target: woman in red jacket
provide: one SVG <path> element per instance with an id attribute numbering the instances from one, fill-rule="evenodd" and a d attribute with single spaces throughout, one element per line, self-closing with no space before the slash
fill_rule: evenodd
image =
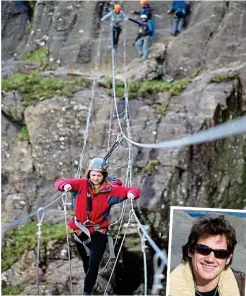
<path id="1" fill-rule="evenodd" d="M 139 188 L 133 187 L 128 187 L 120 186 L 111 182 L 107 178 L 107 164 L 105 160 L 101 158 L 94 158 L 91 162 L 86 175 L 86 178 L 78 179 L 58 179 L 55 183 L 56 188 L 61 191 L 71 191 L 71 192 L 75 198 L 75 216 L 69 221 L 68 225 L 74 230 L 76 246 L 83 262 L 84 271 L 86 273 L 84 285 L 84 295 L 90 295 L 96 282 L 99 266 L 105 250 L 108 239 L 107 230 L 108 230 L 110 209 L 112 205 L 119 203 L 128 198 L 131 199 L 136 199 L 140 197 L 140 192 Z"/>

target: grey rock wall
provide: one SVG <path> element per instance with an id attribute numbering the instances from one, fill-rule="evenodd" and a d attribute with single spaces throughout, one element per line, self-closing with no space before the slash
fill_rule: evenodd
<path id="1" fill-rule="evenodd" d="M 177 96 L 172 96 L 169 92 L 139 97 L 129 102 L 130 110 L 132 137 L 137 142 L 154 143 L 180 138 L 245 114 L 246 106 L 245 23 L 244 2 L 194 2 L 187 27 L 178 38 L 169 36 L 171 17 L 166 14 L 171 2 L 153 1 L 153 5 L 157 31 L 151 50 L 150 59 L 145 63 L 140 64 L 132 44 L 137 32 L 137 26 L 129 22 L 123 26 L 119 50 L 116 54 L 116 69 L 118 78 L 124 78 L 122 71 L 124 29 L 127 34 L 127 51 L 128 77 L 130 81 L 141 81 L 159 78 L 165 79 L 167 73 L 175 78 L 188 77 L 195 71 L 198 76 L 192 78 L 186 89 Z M 53 185 L 54 180 L 59 177 L 74 177 L 77 170 L 79 158 L 82 149 L 91 89 L 77 91 L 71 99 L 57 95 L 49 100 L 41 100 L 28 107 L 22 105 L 22 94 L 15 92 L 2 93 L 2 219 L 3 225 L 33 211 L 59 196 Z M 246 204 L 245 196 L 246 172 L 246 139 L 244 135 L 209 143 L 175 149 L 150 150 L 133 147 L 133 185 L 141 187 L 141 198 L 135 203 L 143 223 L 149 225 L 149 232 L 160 247 L 166 250 L 168 237 L 170 205 L 234 208 L 244 208 Z M 105 12 L 108 4 L 92 1 L 37 1 L 30 26 L 28 22 L 29 15 L 27 10 L 20 10 L 16 14 L 11 6 L 15 3 L 4 1 L 2 6 L 3 18 L 2 35 L 3 45 L 2 52 L 4 77 L 8 77 L 17 72 L 30 73 L 38 67 L 33 63 L 12 60 L 14 52 L 20 57 L 29 52 L 43 47 L 48 48 L 50 63 L 60 68 L 56 72 L 43 74 L 57 76 L 73 72 L 87 73 L 93 71 L 96 57 L 97 43 L 101 36 L 102 40 L 101 61 L 100 70 L 111 73 L 111 53 L 108 47 L 110 43 L 110 27 L 108 22 L 101 24 L 97 21 Z M 108 90 L 101 87 L 96 89 L 92 118 L 83 164 L 83 172 L 87 167 L 90 159 L 96 156 L 104 156 L 107 150 L 110 109 L 110 98 L 107 94 Z M 68 293 L 68 275 L 62 266 L 65 261 L 60 258 L 55 264 L 50 258 L 47 262 L 46 286 L 43 293 Z M 127 143 L 123 141 L 117 148 L 110 159 L 110 174 L 124 179 L 127 165 Z M 20 278 L 20 261 L 16 266 L 6 272 L 7 282 L 26 282 L 30 285 L 24 293 L 34 294 L 34 275 L 27 274 Z M 56 223 L 62 221 L 61 206 L 56 204 L 47 211 L 46 218 Z M 29 138 L 26 142 L 19 139 L 20 124 L 25 123 L 29 132 Z M 120 130 L 114 113 L 113 115 L 111 137 L 112 144 Z M 209 83 L 210 79 L 220 73 L 235 78 L 217 83 Z M 122 4 L 127 12 L 139 7 L 138 1 L 124 1 Z M 139 245 L 134 243 L 135 237 L 127 240 L 128 250 L 136 248 L 139 253 Z M 112 213 L 112 221 L 116 220 L 121 211 L 117 207 Z M 63 285 L 60 281 L 58 270 L 64 272 Z M 124 101 L 121 97 L 117 107 L 122 109 Z M 75 290 L 80 293 L 83 279 Z M 124 112 L 120 117 L 125 130 Z M 149 259 L 153 255 L 149 250 Z M 53 275 L 50 270 L 57 270 Z M 64 247 L 59 245 L 58 251 Z"/>

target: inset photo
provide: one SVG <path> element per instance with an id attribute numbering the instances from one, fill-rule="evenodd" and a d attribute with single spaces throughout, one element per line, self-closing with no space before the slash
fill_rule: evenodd
<path id="1" fill-rule="evenodd" d="M 167 283 L 167 289 L 166 296 L 245 296 L 246 252 L 246 210 L 241 210 L 215 209 L 179 207 L 171 207 L 170 220 Z"/>

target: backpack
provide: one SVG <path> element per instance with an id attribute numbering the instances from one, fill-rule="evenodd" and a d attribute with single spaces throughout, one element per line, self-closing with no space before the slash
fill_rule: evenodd
<path id="1" fill-rule="evenodd" d="M 149 27 L 151 32 L 150 36 L 155 36 L 156 34 L 156 27 L 154 22 L 153 19 L 149 19 L 151 20 L 148 20 Z"/>
<path id="2" fill-rule="evenodd" d="M 178 8 L 176 12 L 175 13 L 178 18 L 185 17 L 186 15 L 186 9 L 184 8 Z"/>

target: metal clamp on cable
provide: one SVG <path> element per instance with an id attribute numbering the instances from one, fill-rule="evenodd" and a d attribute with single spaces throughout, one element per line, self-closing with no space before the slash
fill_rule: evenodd
<path id="1" fill-rule="evenodd" d="M 44 208 L 42 207 L 40 207 L 37 212 L 37 216 L 38 222 L 37 224 L 38 228 L 37 237 L 38 235 L 37 242 L 37 252 L 36 267 L 37 271 L 36 280 L 37 291 L 37 295 L 39 295 L 39 282 L 40 284 L 39 275 L 39 271 L 40 259 L 39 261 L 40 253 L 40 244 L 42 232 L 42 226 L 44 215 Z M 41 215 L 40 217 L 40 213 L 42 211 Z"/>
<path id="2" fill-rule="evenodd" d="M 113 152 L 120 143 L 124 137 L 124 133 L 122 132 L 118 134 L 115 142 L 104 158 L 105 161 L 107 161 Z"/>
<path id="3" fill-rule="evenodd" d="M 162 258 L 162 254 L 163 253 L 160 252 L 156 253 L 153 260 L 154 270 L 154 280 L 151 293 L 152 295 L 156 295 L 160 292 L 158 291 L 163 288 L 163 285 L 161 283 L 161 282 L 164 278 L 164 274 L 163 273 L 165 265 L 165 261 Z M 161 264 L 159 266 L 158 262 L 159 258 L 161 260 Z"/>
<path id="4" fill-rule="evenodd" d="M 118 134 L 117 137 L 116 141 L 120 143 L 123 139 L 124 137 L 124 133 L 122 132 Z"/>

